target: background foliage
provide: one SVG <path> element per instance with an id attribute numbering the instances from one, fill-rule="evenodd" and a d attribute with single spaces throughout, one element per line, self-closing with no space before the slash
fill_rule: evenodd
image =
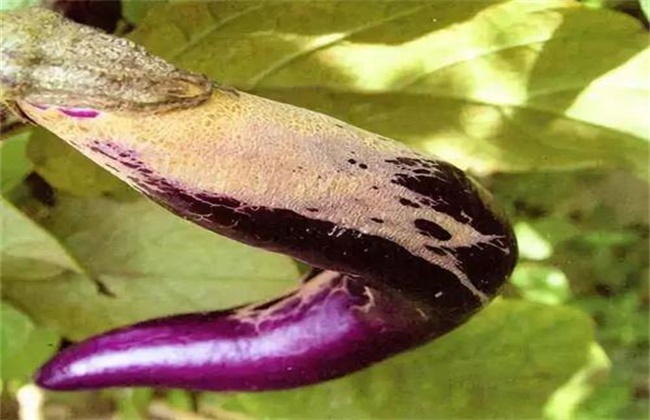
<path id="1" fill-rule="evenodd" d="M 253 2 L 123 1 L 118 31 L 179 66 L 206 74 L 221 83 L 270 98 L 318 110 L 444 158 L 480 177 L 511 215 L 521 247 L 521 260 L 503 296 L 462 328 L 435 342 L 349 377 L 300 390 L 260 394 L 223 394 L 152 390 L 122 390 L 97 393 L 48 394 L 45 413 L 52 418 L 78 418 L 118 412 L 124 418 L 201 416 L 205 418 L 646 418 L 648 410 L 648 170 L 650 57 L 644 4 L 617 1 L 418 1 L 414 2 Z M 300 268 L 288 258 L 256 250 L 210 234 L 169 214 L 142 198 L 48 132 L 25 127 L 2 134 L 2 369 L 4 418 L 9 418 L 17 392 L 37 366 L 65 340 L 76 340 L 119 325 L 166 314 L 222 308 L 272 296 L 294 285 Z M 3 1 L 2 8 L 23 7 L 39 1 Z"/>

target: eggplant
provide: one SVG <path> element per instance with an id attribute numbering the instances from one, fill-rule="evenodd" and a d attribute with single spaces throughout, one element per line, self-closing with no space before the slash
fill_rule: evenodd
<path id="1" fill-rule="evenodd" d="M 101 334 L 64 349 L 38 371 L 35 382 L 52 390 L 77 390 L 118 386 L 176 387 L 199 390 L 259 391 L 298 387 L 340 377 L 436 339 L 463 324 L 497 294 L 512 271 L 517 258 L 517 244 L 510 224 L 485 190 L 455 166 L 418 152 L 400 143 L 312 111 L 220 86 L 206 77 L 177 68 L 130 42 L 75 23 L 43 9 L 2 13 L 3 37 L 0 50 L 3 61 L 0 84 L 2 101 L 26 119 L 49 130 L 131 186 L 176 215 L 219 234 L 253 246 L 288 255 L 315 268 L 294 291 L 276 299 L 216 312 L 176 315 L 135 324 Z"/>

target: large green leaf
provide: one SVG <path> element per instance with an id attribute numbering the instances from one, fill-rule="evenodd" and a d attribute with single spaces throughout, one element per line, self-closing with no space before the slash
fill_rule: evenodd
<path id="1" fill-rule="evenodd" d="M 29 318 L 8 304 L 0 301 L 0 305 L 2 324 L 0 346 L 1 344 L 2 354 L 10 354 L 18 352 L 22 349 L 30 334 L 35 327 Z"/>
<path id="2" fill-rule="evenodd" d="M 0 189 L 3 194 L 7 193 L 19 184 L 29 173 L 32 169 L 32 163 L 27 159 L 26 152 L 30 131 L 22 131 L 3 140 L 0 144 Z"/>
<path id="3" fill-rule="evenodd" d="M 614 11 L 588 9 L 572 1 L 517 1 L 500 2 L 412 1 L 372 2 L 207 2 L 169 4 L 152 10 L 131 38 L 182 67 L 205 73 L 221 82 L 268 97 L 328 113 L 364 128 L 391 136 L 479 172 L 569 168 L 608 165 L 625 168 L 643 176 L 647 176 L 650 102 L 647 74 L 650 70 L 647 35 L 637 20 Z"/>
<path id="4" fill-rule="evenodd" d="M 644 14 L 646 18 L 646 19 L 650 21 L 650 0 L 639 0 L 640 7 Z"/>
<path id="5" fill-rule="evenodd" d="M 2 226 L 0 241 L 1 277 L 4 281 L 8 277 L 24 280 L 31 279 L 42 279 L 57 275 L 67 271 L 80 273 L 84 270 L 57 239 L 4 198 L 0 198 L 0 214 Z"/>
<path id="6" fill-rule="evenodd" d="M 166 2 L 166 0 L 149 0 L 145 1 L 139 0 L 121 0 L 122 8 L 122 13 L 125 19 L 131 23 L 138 24 L 146 15 L 150 9 L 158 4 Z"/>
<path id="7" fill-rule="evenodd" d="M 19 9 L 31 7 L 38 6 L 42 4 L 42 0 L 2 0 L 0 3 L 0 11 L 3 11 Z"/>
<path id="8" fill-rule="evenodd" d="M 59 337 L 51 330 L 36 327 L 28 317 L 2 300 L 0 304 L 1 333 L 0 352 L 1 361 L 0 375 L 3 380 L 12 379 L 18 379 L 27 380 L 40 363 L 55 352 L 58 346 Z"/>
<path id="9" fill-rule="evenodd" d="M 241 394 L 225 401 L 224 408 L 246 413 L 256 418 L 336 419 L 389 418 L 433 419 L 438 418 L 540 418 L 545 404 L 554 392 L 587 364 L 593 333 L 591 321 L 580 311 L 560 306 L 551 307 L 519 301 L 497 301 L 458 330 L 420 349 L 399 356 L 349 377 L 298 390 L 257 394 Z M 224 396 L 206 396 L 205 404 L 224 404 Z"/>
<path id="10" fill-rule="evenodd" d="M 61 272 L 35 284 L 10 277 L 3 279 L 3 296 L 23 309 L 41 325 L 53 326 L 65 336 L 76 339 L 117 326 L 153 317 L 177 313 L 217 309 L 267 297 L 284 291 L 293 285 L 298 273 L 295 265 L 289 258 L 256 250 L 233 242 L 186 222 L 144 199 L 122 202 L 105 199 L 78 199 L 62 197 L 46 225 L 65 245 L 68 251 L 85 266 L 85 273 Z M 22 232 L 11 233 L 10 238 L 17 238 Z"/>

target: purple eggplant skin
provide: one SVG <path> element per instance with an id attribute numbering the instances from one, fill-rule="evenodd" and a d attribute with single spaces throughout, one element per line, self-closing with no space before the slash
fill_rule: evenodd
<path id="1" fill-rule="evenodd" d="M 67 390 L 99 388 L 120 384 L 214 390 L 233 390 L 248 391 L 289 388 L 319 382 L 355 371 L 421 342 L 428 334 L 423 317 L 400 296 L 388 291 L 384 293 L 363 286 L 362 282 L 337 273 L 325 271 L 309 281 L 308 285 L 266 308 L 182 315 L 154 320 L 104 334 L 63 352 L 39 371 L 36 382 L 49 389 Z"/>
<path id="2" fill-rule="evenodd" d="M 245 243 L 293 257 L 318 269 L 293 292 L 269 302 L 207 313 L 177 315 L 128 326 L 95 336 L 62 351 L 40 369 L 36 376 L 37 384 L 52 390 L 78 390 L 118 386 L 178 387 L 197 390 L 256 391 L 292 388 L 341 377 L 442 336 L 467 321 L 497 294 L 515 266 L 518 248 L 510 225 L 485 191 L 455 166 L 416 152 L 399 143 L 321 114 L 215 85 L 202 76 L 177 69 L 134 44 L 78 26 L 46 11 L 0 16 L 15 38 L 1 44 L 0 52 L 10 65 L 0 68 L 0 98 L 23 117 L 46 128 L 145 195 L 173 213 L 214 232 Z"/>

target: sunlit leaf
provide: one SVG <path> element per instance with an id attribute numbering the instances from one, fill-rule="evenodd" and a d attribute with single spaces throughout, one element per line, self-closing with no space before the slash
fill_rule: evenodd
<path id="1" fill-rule="evenodd" d="M 526 258 L 534 260 L 544 260 L 551 256 L 553 251 L 552 245 L 545 240 L 540 233 L 533 228 L 528 222 L 520 222 L 515 225 L 515 233 L 516 233 L 520 256 Z"/>
<path id="2" fill-rule="evenodd" d="M 0 201 L 0 214 L 2 226 L 2 239 L 0 243 L 0 254 L 2 259 L 1 270 L 3 280 L 9 277 L 23 280 L 42 279 L 60 274 L 67 271 L 81 273 L 83 269 L 58 240 L 45 229 L 32 220 L 3 197 Z"/>
<path id="3" fill-rule="evenodd" d="M 30 133 L 27 131 L 23 131 L 3 140 L 0 144 L 0 180 L 2 193 L 6 193 L 18 185 L 32 169 L 32 163 L 27 159 L 26 152 L 27 144 Z"/>
<path id="4" fill-rule="evenodd" d="M 126 20 L 128 20 L 130 23 L 137 24 L 143 19 L 151 8 L 164 3 L 168 0 L 149 0 L 145 1 L 141 0 L 121 0 L 122 8 L 122 13 Z"/>
<path id="5" fill-rule="evenodd" d="M 12 10 L 24 8 L 38 6 L 42 4 L 42 0 L 2 0 L 0 3 L 0 11 Z"/>
<path id="6" fill-rule="evenodd" d="M 639 0 L 639 3 L 640 7 L 644 14 L 646 18 L 646 19 L 650 21 L 650 0 Z"/>
<path id="7" fill-rule="evenodd" d="M 513 274 L 510 282 L 517 287 L 523 297 L 527 300 L 551 305 L 556 304 L 565 303 L 571 296 L 570 284 L 565 274 L 560 270 L 554 267 L 537 263 L 519 263 Z"/>
<path id="8" fill-rule="evenodd" d="M 556 391 L 547 403 L 544 409 L 545 418 L 552 420 L 562 420 L 576 418 L 576 411 L 580 405 L 593 391 L 598 386 L 605 382 L 611 367 L 611 363 L 601 346 L 593 345 L 590 350 L 589 357 L 583 368 L 579 371 L 565 384 Z"/>
<path id="9" fill-rule="evenodd" d="M 21 350 L 35 326 L 29 318 L 5 302 L 0 303 L 3 326 L 1 330 L 1 339 L 2 353 L 11 354 Z"/>
<path id="10" fill-rule="evenodd" d="M 36 327 L 28 317 L 6 302 L 0 302 L 2 327 L 0 329 L 1 342 L 0 353 L 1 360 L 0 375 L 3 380 L 13 379 L 28 380 L 34 371 L 44 360 L 55 352 L 58 346 L 59 338 L 52 330 Z"/>
<path id="11" fill-rule="evenodd" d="M 646 177 L 648 169 L 648 140 L 650 136 L 650 101 L 647 75 L 650 70 L 648 39 L 640 23 L 628 16 L 608 10 L 587 9 L 572 1 L 519 1 L 499 2 L 408 2 L 204 2 L 172 4 L 152 10 L 131 38 L 178 65 L 204 73 L 221 82 L 261 95 L 324 112 L 362 127 L 395 138 L 479 172 L 617 166 Z"/>

